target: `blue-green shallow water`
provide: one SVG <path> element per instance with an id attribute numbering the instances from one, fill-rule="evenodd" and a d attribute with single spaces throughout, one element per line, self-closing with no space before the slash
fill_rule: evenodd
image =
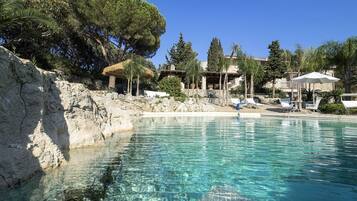
<path id="1" fill-rule="evenodd" d="M 357 200 L 357 124 L 352 123 L 311 120 L 285 119 L 269 119 L 205 118 L 183 118 L 148 118 L 142 119 L 130 141 L 123 150 L 110 149 L 105 151 L 105 155 L 96 158 L 81 166 L 66 167 L 68 171 L 60 170 L 32 180 L 18 189 L 0 193 L 2 197 L 11 200 L 21 199 L 38 200 L 172 200 L 307 200 L 315 201 L 338 200 L 344 201 Z"/>

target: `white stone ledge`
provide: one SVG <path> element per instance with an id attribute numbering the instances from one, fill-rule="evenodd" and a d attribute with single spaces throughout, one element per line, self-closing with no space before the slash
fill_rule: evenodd
<path id="1" fill-rule="evenodd" d="M 238 112 L 143 112 L 143 117 L 183 117 L 181 116 L 193 117 L 197 116 L 199 117 L 203 117 L 207 116 L 212 117 L 218 116 L 216 117 L 238 117 Z"/>

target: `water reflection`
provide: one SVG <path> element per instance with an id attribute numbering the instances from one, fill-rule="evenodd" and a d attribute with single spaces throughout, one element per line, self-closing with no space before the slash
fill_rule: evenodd
<path id="1" fill-rule="evenodd" d="M 32 179 L 20 187 L 9 191 L 0 191 L 0 200 L 12 201 L 24 201 L 28 200 L 32 201 L 51 200 L 99 200 L 105 197 L 106 187 L 112 183 L 112 171 L 117 168 L 120 162 L 120 155 L 126 148 L 133 133 L 128 132 L 118 135 L 114 135 L 114 137 L 106 142 L 105 146 L 91 147 L 69 151 L 70 159 L 62 168 L 46 172 L 45 175 L 37 175 Z"/>
<path id="2" fill-rule="evenodd" d="M 357 200 L 357 144 L 357 125 L 352 123 L 334 122 L 318 120 L 286 119 L 257 119 L 176 117 L 178 118 L 147 118 L 139 120 L 134 135 L 126 141 L 120 141 L 128 146 L 113 146 L 105 149 L 93 151 L 88 150 L 87 154 L 80 153 L 71 155 L 73 162 L 68 164 L 65 168 L 41 178 L 41 185 L 29 196 L 34 200 L 52 199 L 63 200 L 67 199 L 76 200 L 88 199 L 93 200 L 208 200 L 212 198 L 232 200 Z M 12 192 L 22 193 L 32 186 L 28 185 Z M 86 160 L 84 156 L 89 156 L 90 160 Z"/>

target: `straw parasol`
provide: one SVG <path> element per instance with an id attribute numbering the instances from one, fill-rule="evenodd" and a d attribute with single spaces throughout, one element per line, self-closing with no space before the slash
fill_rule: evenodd
<path id="1" fill-rule="evenodd" d="M 126 65 L 133 61 L 129 59 L 122 62 L 104 68 L 102 74 L 106 76 L 109 76 L 109 88 L 115 88 L 115 81 L 117 77 L 119 78 L 123 78 L 125 77 L 124 73 L 125 65 Z M 146 67 L 145 68 L 144 77 L 150 79 L 154 77 L 154 72 L 150 69 Z"/>
<path id="2" fill-rule="evenodd" d="M 129 59 L 124 61 L 107 67 L 103 69 L 103 70 L 102 74 L 106 76 L 124 77 L 124 71 L 125 65 L 126 65 L 132 61 L 132 60 Z M 154 76 L 154 72 L 150 69 L 146 67 L 145 68 L 144 76 L 147 78 L 153 78 Z"/>

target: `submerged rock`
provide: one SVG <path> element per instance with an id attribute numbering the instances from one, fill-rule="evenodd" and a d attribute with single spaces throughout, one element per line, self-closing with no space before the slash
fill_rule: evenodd
<path id="1" fill-rule="evenodd" d="M 240 195 L 233 187 L 227 186 L 216 186 L 212 188 L 211 191 L 206 194 L 201 200 L 202 201 L 247 201 L 249 200 L 245 198 Z"/>

